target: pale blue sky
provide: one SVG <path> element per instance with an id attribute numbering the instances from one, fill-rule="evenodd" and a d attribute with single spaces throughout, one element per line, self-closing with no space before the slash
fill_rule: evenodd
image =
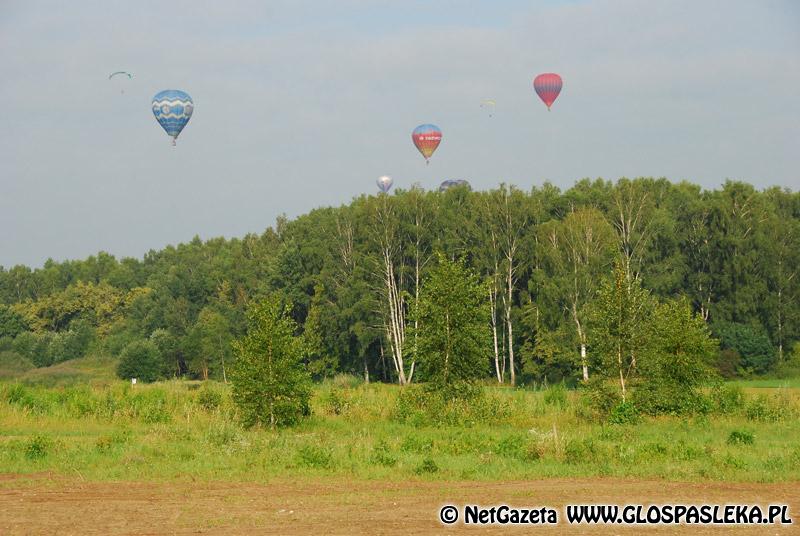
<path id="1" fill-rule="evenodd" d="M 191 239 L 262 232 L 281 212 L 293 217 L 321 205 L 338 205 L 363 192 L 374 192 L 376 176 L 390 174 L 400 188 L 418 182 L 433 189 L 444 178 L 466 178 L 477 188 L 490 188 L 503 181 L 528 189 L 547 180 L 565 188 L 582 177 L 661 176 L 716 187 L 727 178 L 744 179 L 761 187 L 775 185 L 800 189 L 800 3 L 789 1 L 453 1 L 431 1 L 116 2 L 111 1 L 53 2 L 0 0 L 0 265 L 40 265 L 46 259 L 82 258 L 103 249 L 119 256 L 141 256 L 146 250 Z M 150 97 L 168 87 L 191 93 L 196 111 L 174 149 L 150 113 Z M 410 142 L 411 129 L 427 121 L 442 127 L 444 140 L 428 167 Z M 533 92 L 531 82 L 536 73 L 556 71 L 564 77 L 564 90 L 549 114 Z M 118 69 L 135 74 L 123 93 L 106 77 Z M 488 118 L 478 105 L 485 96 L 498 101 L 494 117 Z"/>

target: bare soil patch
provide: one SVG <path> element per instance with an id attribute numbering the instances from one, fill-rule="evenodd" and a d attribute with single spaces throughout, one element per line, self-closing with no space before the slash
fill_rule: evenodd
<path id="1" fill-rule="evenodd" d="M 610 479 L 561 479 L 507 482 L 426 482 L 356 481 L 333 479 L 280 480 L 264 483 L 196 482 L 90 482 L 42 473 L 35 475 L 1 475 L 0 480 L 0 534 L 264 534 L 436 534 L 467 533 L 478 534 L 546 532 L 552 534 L 800 534 L 800 488 L 797 484 L 707 483 L 688 483 Z M 795 526 L 734 527 L 666 526 L 568 526 L 563 523 L 557 527 L 443 526 L 438 520 L 439 507 L 445 503 L 491 505 L 505 503 L 521 507 L 546 506 L 560 509 L 568 503 L 654 504 L 675 503 L 750 504 L 789 503 Z"/>

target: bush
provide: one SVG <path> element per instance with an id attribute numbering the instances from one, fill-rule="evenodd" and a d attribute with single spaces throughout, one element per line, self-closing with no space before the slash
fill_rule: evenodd
<path id="1" fill-rule="evenodd" d="M 567 405 L 567 390 L 563 384 L 558 384 L 552 386 L 545 390 L 544 395 L 544 402 L 548 405 L 562 409 L 564 409 Z"/>
<path id="2" fill-rule="evenodd" d="M 615 407 L 621 403 L 621 398 L 618 390 L 607 383 L 600 377 L 596 376 L 581 384 L 581 401 L 586 406 L 601 420 L 607 419 L 611 414 Z"/>
<path id="3" fill-rule="evenodd" d="M 711 391 L 711 400 L 717 412 L 728 415 L 741 411 L 745 403 L 745 398 L 744 391 L 738 386 L 730 384 L 718 384 L 713 387 Z"/>
<path id="4" fill-rule="evenodd" d="M 162 377 L 161 370 L 161 357 L 157 346 L 152 342 L 148 340 L 138 340 L 127 345 L 123 351 L 117 369 L 117 375 L 121 378 L 126 379 L 137 378 L 137 380 L 144 382 L 152 382 Z"/>
<path id="5" fill-rule="evenodd" d="M 754 435 L 750 432 L 743 430 L 733 430 L 729 435 L 727 441 L 728 445 L 752 445 L 754 442 Z"/>
<path id="6" fill-rule="evenodd" d="M 438 472 L 439 468 L 435 461 L 431 458 L 425 458 L 414 468 L 414 473 L 418 475 L 433 474 Z"/>
<path id="7" fill-rule="evenodd" d="M 711 410 L 709 401 L 698 391 L 689 386 L 668 382 L 655 380 L 640 383 L 633 392 L 632 400 L 635 405 L 642 413 L 650 415 L 671 415 L 704 414 Z"/>
<path id="8" fill-rule="evenodd" d="M 465 382 L 459 382 L 451 385 L 411 385 L 402 389 L 397 399 L 394 413 L 396 418 L 402 422 L 417 425 L 433 425 L 442 424 L 458 426 L 469 426 L 490 420 L 498 422 L 508 417 L 512 411 L 507 401 L 493 395 L 487 394 L 481 386 Z"/>
<path id="9" fill-rule="evenodd" d="M 397 458 L 392 455 L 389 446 L 385 440 L 379 440 L 373 447 L 370 462 L 374 465 L 379 465 L 385 467 L 391 467 L 395 466 L 397 462 Z"/>
<path id="10" fill-rule="evenodd" d="M 631 402 L 627 401 L 625 402 L 621 402 L 613 408 L 609 416 L 608 421 L 613 424 L 636 424 L 639 420 L 639 411 Z"/>
<path id="11" fill-rule="evenodd" d="M 315 445 L 304 445 L 299 448 L 297 452 L 297 464 L 303 467 L 325 469 L 330 468 L 332 464 L 332 455 L 330 450 L 324 447 Z"/>
<path id="12" fill-rule="evenodd" d="M 52 440 L 46 436 L 38 434 L 30 439 L 25 445 L 25 457 L 30 460 L 34 460 L 44 458 L 50 451 L 53 445 Z"/>
<path id="13" fill-rule="evenodd" d="M 204 385 L 198 392 L 197 401 L 203 408 L 209 411 L 213 411 L 220 407 L 223 399 L 222 395 L 219 391 L 208 386 Z"/>

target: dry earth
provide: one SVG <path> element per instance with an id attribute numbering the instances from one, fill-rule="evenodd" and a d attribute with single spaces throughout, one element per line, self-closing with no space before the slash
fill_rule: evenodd
<path id="1" fill-rule="evenodd" d="M 30 475 L 0 475 L 0 534 L 230 534 L 478 534 L 546 532 L 552 534 L 794 534 L 800 533 L 800 488 L 797 484 L 687 483 L 609 479 L 564 479 L 506 482 L 426 482 L 355 481 L 336 479 L 279 480 L 266 483 L 150 482 L 91 482 L 47 474 Z M 489 505 L 505 503 L 518 506 L 551 506 L 561 510 L 568 502 L 621 504 L 633 503 L 656 504 L 681 502 L 723 504 L 727 503 L 750 504 L 789 503 L 795 526 L 720 527 L 680 526 L 602 526 L 510 527 L 442 526 L 438 520 L 439 507 L 444 503 Z"/>

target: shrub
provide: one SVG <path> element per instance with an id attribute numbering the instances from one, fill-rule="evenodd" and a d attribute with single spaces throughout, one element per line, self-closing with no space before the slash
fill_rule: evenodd
<path id="1" fill-rule="evenodd" d="M 438 472 L 439 468 L 435 461 L 431 458 L 425 458 L 414 468 L 414 473 L 418 475 L 433 474 Z"/>
<path id="2" fill-rule="evenodd" d="M 30 460 L 34 460 L 44 458 L 50 451 L 53 445 L 52 440 L 46 436 L 38 434 L 30 439 L 25 445 L 25 457 Z"/>
<path id="3" fill-rule="evenodd" d="M 733 430 L 729 435 L 727 441 L 728 445 L 752 445 L 754 442 L 754 435 L 750 432 L 743 430 Z"/>
<path id="4" fill-rule="evenodd" d="M 722 414 L 733 414 L 739 412 L 744 407 L 745 401 L 744 391 L 738 386 L 730 384 L 719 384 L 712 387 L 711 394 L 711 400 L 716 410 Z"/>
<path id="5" fill-rule="evenodd" d="M 370 462 L 374 465 L 379 465 L 385 467 L 392 467 L 396 465 L 397 461 L 396 457 L 392 456 L 391 451 L 387 442 L 381 439 L 373 446 Z"/>
<path id="6" fill-rule="evenodd" d="M 550 387 L 544 391 L 544 402 L 548 405 L 563 409 L 567 406 L 567 390 L 563 384 L 558 384 Z"/>
<path id="7" fill-rule="evenodd" d="M 710 403 L 699 391 L 691 387 L 671 382 L 654 380 L 641 383 L 634 390 L 632 398 L 635 405 L 641 412 L 650 415 L 659 415 L 666 414 L 670 415 L 701 414 L 707 413 L 710 409 Z"/>
<path id="8" fill-rule="evenodd" d="M 588 381 L 582 383 L 580 391 L 582 403 L 586 406 L 601 420 L 606 420 L 613 410 L 621 401 L 619 390 L 605 382 L 602 378 L 595 376 Z"/>
<path id="9" fill-rule="evenodd" d="M 490 420 L 497 422 L 506 418 L 512 413 L 508 401 L 487 393 L 478 385 L 465 382 L 460 382 L 447 385 L 414 385 L 405 387 L 398 396 L 395 408 L 395 417 L 402 422 L 418 425 L 431 425 L 442 424 L 464 426 L 469 426 Z"/>
<path id="10" fill-rule="evenodd" d="M 326 469 L 331 467 L 332 463 L 332 454 L 330 449 L 321 446 L 313 445 L 304 445 L 299 448 L 297 452 L 297 464 L 303 467 Z"/>
<path id="11" fill-rule="evenodd" d="M 609 416 L 608 421 L 613 424 L 636 424 L 639 420 L 639 411 L 631 402 L 627 401 L 625 402 L 621 402 L 613 408 Z"/>
<path id="12" fill-rule="evenodd" d="M 136 378 L 143 382 L 151 382 L 155 381 L 161 377 L 161 357 L 157 346 L 152 342 L 148 340 L 137 340 L 127 345 L 123 351 L 117 369 L 117 375 L 121 378 L 125 379 Z"/>
<path id="13" fill-rule="evenodd" d="M 221 393 L 217 390 L 205 385 L 198 391 L 197 401 L 203 408 L 209 411 L 213 411 L 220 407 L 223 398 Z"/>

